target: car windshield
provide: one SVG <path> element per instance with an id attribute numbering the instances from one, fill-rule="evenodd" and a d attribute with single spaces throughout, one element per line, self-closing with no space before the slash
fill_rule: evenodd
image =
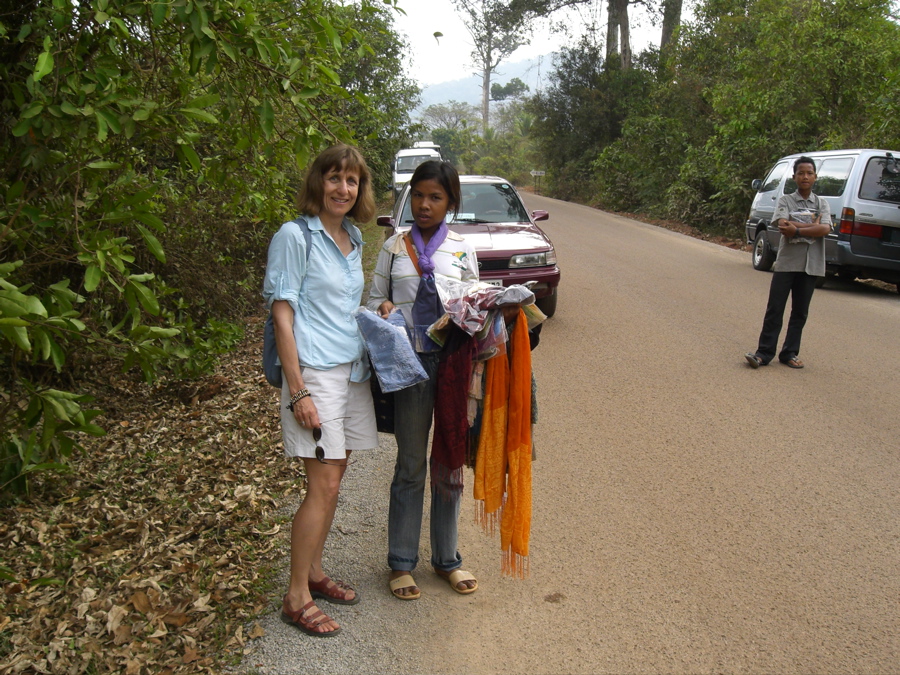
<path id="1" fill-rule="evenodd" d="M 403 156 L 396 159 L 395 171 L 398 173 L 413 173 L 418 166 L 429 159 L 433 159 L 435 158 L 428 155 L 416 155 L 414 156 Z"/>
<path id="2" fill-rule="evenodd" d="M 464 224 L 516 222 L 528 222 L 529 218 L 524 206 L 510 183 L 495 183 L 461 184 L 462 205 L 455 218 L 448 222 Z M 408 196 L 403 208 L 402 223 L 406 225 L 412 224 L 413 220 L 411 213 L 411 201 Z"/>

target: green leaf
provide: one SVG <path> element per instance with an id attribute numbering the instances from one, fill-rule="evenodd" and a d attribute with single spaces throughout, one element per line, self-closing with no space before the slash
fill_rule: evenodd
<path id="1" fill-rule="evenodd" d="M 271 104 L 268 99 L 264 99 L 260 108 L 260 122 L 264 137 L 267 139 L 271 138 L 274 132 L 274 111 Z"/>
<path id="2" fill-rule="evenodd" d="M 33 77 L 34 83 L 39 81 L 53 70 L 54 62 L 53 55 L 48 51 L 44 51 L 39 55 L 35 68 Z"/>
<path id="3" fill-rule="evenodd" d="M 213 115 L 203 110 L 192 108 L 182 108 L 180 110 L 184 115 L 210 123 L 214 124 L 218 124 L 217 118 Z"/>
<path id="4" fill-rule="evenodd" d="M 332 80 L 336 85 L 341 85 L 340 78 L 337 73 L 333 70 L 322 64 L 317 64 L 318 69 L 324 74 Z"/>
<path id="5" fill-rule="evenodd" d="M 166 262 L 164 250 L 157 238 L 146 228 L 141 225 L 137 225 L 138 228 L 142 235 L 147 246 L 150 251 L 160 262 L 164 263 Z"/>
<path id="6" fill-rule="evenodd" d="M 21 117 L 26 119 L 34 117 L 44 110 L 44 106 L 39 102 L 35 102 L 21 114 Z"/>
<path id="7" fill-rule="evenodd" d="M 14 317 L 22 316 L 26 314 L 33 314 L 45 318 L 48 316 L 47 311 L 43 304 L 37 297 L 24 294 L 20 292 L 11 290 L 0 290 L 0 313 L 5 316 Z"/>
<path id="8" fill-rule="evenodd" d="M 304 99 L 311 98 L 319 95 L 320 89 L 316 87 L 307 87 L 309 86 L 303 88 L 300 92 L 298 92 L 297 96 Z"/>
<path id="9" fill-rule="evenodd" d="M 96 139 L 97 137 L 98 142 L 103 143 L 105 142 L 108 134 L 108 128 L 107 124 L 105 120 L 101 115 L 97 115 L 95 119 L 96 119 L 98 129 Z"/>
<path id="10" fill-rule="evenodd" d="M 9 341 L 21 349 L 26 352 L 31 352 L 31 346 L 26 329 L 24 327 L 4 326 L 0 325 L 0 332 L 7 337 Z"/>
<path id="11" fill-rule="evenodd" d="M 195 173 L 200 173 L 201 169 L 201 163 L 199 157 L 192 147 L 188 145 L 179 145 L 178 148 L 184 159 L 188 162 Z"/>
<path id="12" fill-rule="evenodd" d="M 188 109 L 202 109 L 218 103 L 221 97 L 218 93 L 210 93 L 197 97 L 188 104 Z"/>
<path id="13" fill-rule="evenodd" d="M 144 223 L 157 230 L 163 232 L 167 229 L 163 221 L 157 216 L 153 214 L 141 211 L 137 211 L 132 215 Z"/>
<path id="14" fill-rule="evenodd" d="M 152 5 L 152 22 L 154 26 L 160 26 L 166 18 L 168 7 L 167 3 L 161 2 L 154 2 Z"/>
<path id="15" fill-rule="evenodd" d="M 109 16 L 106 12 L 99 11 L 95 13 L 94 17 L 97 22 L 102 25 L 109 21 Z"/>
<path id="16" fill-rule="evenodd" d="M 87 168 L 103 170 L 117 169 L 120 168 L 121 164 L 116 162 L 106 161 L 98 161 L 87 164 Z"/>
<path id="17" fill-rule="evenodd" d="M 133 287 L 136 292 L 138 300 L 144 309 L 150 314 L 155 316 L 159 314 L 159 303 L 154 293 L 144 285 L 131 279 L 128 283 Z"/>
<path id="18" fill-rule="evenodd" d="M 108 109 L 97 109 L 96 114 L 102 117 L 112 131 L 117 134 L 121 132 L 121 126 L 117 115 Z"/>
<path id="19" fill-rule="evenodd" d="M 84 287 L 86 292 L 93 292 L 99 285 L 101 278 L 101 270 L 95 265 L 89 265 L 85 272 Z"/>

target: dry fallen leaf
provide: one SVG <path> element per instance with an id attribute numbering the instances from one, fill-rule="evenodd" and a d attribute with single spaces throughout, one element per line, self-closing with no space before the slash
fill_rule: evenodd
<path id="1" fill-rule="evenodd" d="M 262 637 L 266 634 L 264 629 L 260 625 L 258 622 L 255 622 L 248 635 L 250 639 L 254 639 Z"/>

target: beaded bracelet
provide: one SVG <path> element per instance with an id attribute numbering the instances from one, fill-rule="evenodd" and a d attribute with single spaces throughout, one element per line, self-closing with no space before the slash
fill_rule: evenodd
<path id="1" fill-rule="evenodd" d="M 306 397 L 311 396 L 310 392 L 307 388 L 303 388 L 291 396 L 290 400 L 287 407 L 293 413 L 295 403 Z"/>

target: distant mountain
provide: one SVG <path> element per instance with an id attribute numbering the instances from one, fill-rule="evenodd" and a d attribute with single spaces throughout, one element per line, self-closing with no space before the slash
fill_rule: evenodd
<path id="1" fill-rule="evenodd" d="M 423 89 L 422 101 L 416 112 L 420 112 L 430 105 L 458 101 L 480 106 L 481 102 L 481 76 L 473 75 L 469 77 L 428 86 Z M 543 56 L 507 64 L 502 64 L 492 78 L 492 83 L 506 84 L 514 78 L 520 78 L 529 88 L 529 93 L 532 94 L 547 86 L 548 76 L 552 69 L 552 53 Z"/>

